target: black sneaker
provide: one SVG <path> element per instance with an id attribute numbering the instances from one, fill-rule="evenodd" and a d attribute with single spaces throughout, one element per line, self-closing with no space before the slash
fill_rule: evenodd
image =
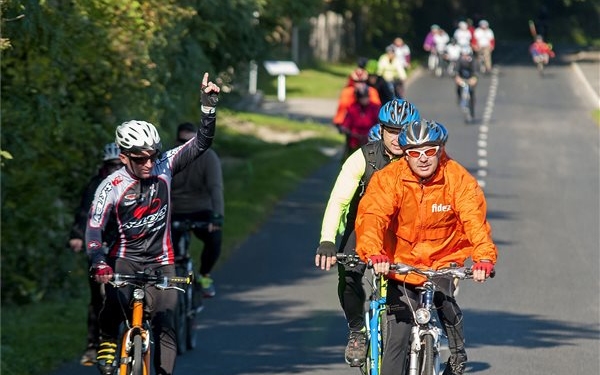
<path id="1" fill-rule="evenodd" d="M 101 375 L 113 375 L 115 368 L 114 364 L 117 346 L 115 342 L 109 341 L 101 341 L 98 349 L 97 356 L 97 366 L 100 371 Z"/>
<path id="2" fill-rule="evenodd" d="M 442 375 L 462 375 L 465 373 L 465 369 L 466 361 L 463 359 L 458 359 L 454 356 L 451 355 L 445 367 L 444 371 Z"/>
<path id="3" fill-rule="evenodd" d="M 366 335 L 366 331 L 352 331 L 349 335 L 349 339 L 345 351 L 345 359 L 348 364 L 352 367 L 360 367 L 365 363 L 367 354 Z"/>

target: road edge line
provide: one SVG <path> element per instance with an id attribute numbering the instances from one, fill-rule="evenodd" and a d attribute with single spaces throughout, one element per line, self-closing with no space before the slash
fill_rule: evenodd
<path id="1" fill-rule="evenodd" d="M 580 80 L 588 91 L 589 91 L 590 96 L 595 102 L 595 104 L 596 108 L 600 108 L 600 97 L 593 88 L 583 73 L 581 69 L 577 63 L 575 62 L 571 62 L 571 66 Z"/>

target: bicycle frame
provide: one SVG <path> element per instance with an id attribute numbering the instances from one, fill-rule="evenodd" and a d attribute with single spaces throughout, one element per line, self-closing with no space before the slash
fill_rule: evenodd
<path id="1" fill-rule="evenodd" d="M 367 369 L 363 373 L 374 375 L 379 374 L 383 349 L 382 345 L 383 339 L 383 334 L 382 330 L 381 319 L 386 310 L 387 280 L 381 275 L 377 275 L 373 272 L 372 281 L 372 292 L 369 304 L 369 310 L 366 314 L 365 320 L 367 327 L 369 346 L 368 357 L 366 363 Z"/>
<path id="2" fill-rule="evenodd" d="M 150 367 L 150 331 L 148 325 L 144 323 L 143 319 L 144 309 L 144 298 L 145 292 L 143 288 L 136 287 L 133 292 L 133 302 L 132 317 L 130 322 L 126 322 L 128 328 L 123 335 L 120 355 L 119 374 L 125 375 L 133 372 L 128 370 L 136 368 L 137 364 L 135 363 L 136 359 L 133 351 L 136 341 L 135 336 L 139 335 L 142 339 L 142 346 L 141 351 L 143 363 L 142 370 L 142 375 L 148 375 Z"/>
<path id="3" fill-rule="evenodd" d="M 383 349 L 383 337 L 384 335 L 381 323 L 381 319 L 386 310 L 387 280 L 383 275 L 376 275 L 373 271 L 371 281 L 371 292 L 369 304 L 369 310 L 365 312 L 365 319 L 367 334 L 368 349 L 366 361 L 360 368 L 362 375 L 378 375 L 381 364 Z M 339 263 L 351 266 L 362 265 L 366 264 L 356 255 L 342 254 L 338 254 L 337 259 Z"/>
<path id="4" fill-rule="evenodd" d="M 417 309 L 412 310 L 414 321 L 411 331 L 411 338 L 409 355 L 408 372 L 409 375 L 440 375 L 440 342 L 444 334 L 433 315 L 435 308 L 433 301 L 434 294 L 438 288 L 434 279 L 439 277 L 457 280 L 472 278 L 472 271 L 468 268 L 461 268 L 453 267 L 437 270 L 423 270 L 407 265 L 396 263 L 394 266 L 396 274 L 403 274 L 414 273 L 428 278 L 421 288 L 419 303 Z M 494 278 L 494 273 L 490 276 Z"/>
<path id="5" fill-rule="evenodd" d="M 130 320 L 126 318 L 125 323 L 126 328 L 122 334 L 120 353 L 118 361 L 118 375 L 149 375 L 150 371 L 151 345 L 151 332 L 149 322 L 144 319 L 144 310 L 145 290 L 148 285 L 153 285 L 157 288 L 162 290 L 173 289 L 184 292 L 184 289 L 171 285 L 169 283 L 190 284 L 192 280 L 192 276 L 184 277 L 175 276 L 171 277 L 152 275 L 147 271 L 136 273 L 132 275 L 118 274 L 114 274 L 111 283 L 116 287 L 122 287 L 128 285 L 134 286 L 132 294 L 132 311 Z"/>
<path id="6" fill-rule="evenodd" d="M 468 268 L 459 268 L 453 267 L 440 270 L 422 270 L 400 263 L 390 264 L 390 270 L 398 274 L 407 274 L 411 272 L 427 277 L 427 281 L 420 288 L 420 294 L 417 309 L 413 309 L 413 325 L 411 329 L 409 350 L 407 358 L 407 375 L 440 375 L 440 368 L 441 340 L 445 335 L 434 314 L 435 310 L 433 299 L 437 286 L 433 279 L 437 277 L 446 277 L 459 280 L 472 278 L 472 271 Z M 366 319 L 369 347 L 365 364 L 360 371 L 365 375 L 379 375 L 382 356 L 384 349 L 383 345 L 385 325 L 381 325 L 381 320 L 386 310 L 387 280 L 384 276 L 373 273 L 371 286 L 372 292 L 369 304 L 369 310 L 366 314 Z M 356 255 L 337 254 L 337 259 L 340 263 L 352 266 L 365 263 Z"/>
<path id="7" fill-rule="evenodd" d="M 472 93 L 472 88 L 477 82 L 470 82 L 471 79 L 464 79 L 457 76 L 455 78 L 455 83 L 460 86 L 460 101 L 459 105 L 465 117 L 465 121 L 468 122 L 472 121 L 474 114 L 474 105 Z"/>

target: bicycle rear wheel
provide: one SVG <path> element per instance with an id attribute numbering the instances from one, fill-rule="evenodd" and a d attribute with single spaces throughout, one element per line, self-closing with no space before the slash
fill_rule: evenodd
<path id="1" fill-rule="evenodd" d="M 187 346 L 187 313 L 185 304 L 185 300 L 186 296 L 179 292 L 177 304 L 174 312 L 175 318 L 175 329 L 177 348 L 177 354 L 182 354 L 186 352 Z"/>
<path id="2" fill-rule="evenodd" d="M 469 87 L 469 113 L 470 117 L 469 121 L 472 121 L 474 117 L 475 105 L 475 99 L 471 87 Z"/>
<path id="3" fill-rule="evenodd" d="M 197 337 L 196 324 L 196 317 L 198 313 L 194 312 L 190 312 L 186 317 L 185 323 L 186 335 L 185 333 L 187 349 L 192 350 L 196 348 Z"/>

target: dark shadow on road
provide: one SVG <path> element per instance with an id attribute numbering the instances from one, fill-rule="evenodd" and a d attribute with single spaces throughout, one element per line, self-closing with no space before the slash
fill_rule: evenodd
<path id="1" fill-rule="evenodd" d="M 523 314 L 499 311 L 469 310 L 464 310 L 465 320 L 465 331 L 469 347 L 492 346 L 506 346 L 530 349 L 575 345 L 575 341 L 585 339 L 583 340 L 597 341 L 600 334 L 600 330 L 595 322 L 585 323 L 579 323 L 550 319 L 534 314 Z"/>

